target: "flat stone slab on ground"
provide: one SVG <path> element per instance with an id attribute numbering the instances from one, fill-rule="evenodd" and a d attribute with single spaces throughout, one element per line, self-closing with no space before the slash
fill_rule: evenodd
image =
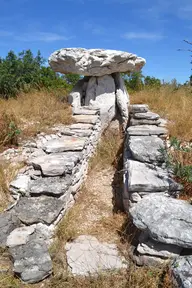
<path id="1" fill-rule="evenodd" d="M 162 169 L 158 167 L 153 166 L 137 161 L 131 160 L 127 160 L 128 166 L 128 191 L 133 192 L 163 192 L 168 190 L 169 188 L 169 184 L 170 182 L 168 178 L 168 174 Z"/>
<path id="2" fill-rule="evenodd" d="M 146 196 L 131 208 L 130 211 L 133 221 L 137 228 L 148 232 L 150 237 L 155 240 L 163 243 L 170 244 L 185 248 L 192 248 L 192 206 L 186 201 L 175 199 L 168 197 L 154 194 Z"/>
<path id="3" fill-rule="evenodd" d="M 173 261 L 171 268 L 171 269 L 173 276 L 175 279 L 178 286 L 178 287 L 185 288 L 191 288 L 192 286 L 192 255 L 188 255 L 190 256 L 183 256 L 179 257 Z"/>
<path id="4" fill-rule="evenodd" d="M 77 107 L 73 109 L 73 114 L 76 115 L 98 115 L 100 113 L 99 109 L 94 109 L 86 108 L 82 106 L 83 107 Z"/>
<path id="5" fill-rule="evenodd" d="M 29 188 L 29 193 L 33 196 L 45 195 L 52 196 L 56 196 L 56 197 L 60 196 L 65 193 L 71 184 L 72 182 L 72 177 L 71 175 L 67 175 L 64 177 L 53 177 L 39 178 L 35 180 L 31 180 Z"/>
<path id="6" fill-rule="evenodd" d="M 67 260 L 68 264 L 71 269 L 72 274 L 77 275 L 83 275 L 87 276 L 91 274 L 101 273 L 103 270 L 112 270 L 116 269 L 127 268 L 127 264 L 123 258 L 119 256 L 117 248 L 115 244 L 101 243 L 94 237 L 92 236 L 81 235 L 76 239 L 72 242 L 66 244 L 65 248 L 67 252 Z"/>
<path id="7" fill-rule="evenodd" d="M 29 225 L 37 223 L 42 223 L 47 224 L 49 225 L 55 221 L 60 213 L 64 207 L 64 202 L 59 199 L 47 196 L 41 196 L 37 197 L 21 197 L 18 202 L 14 209 L 18 218 L 24 223 L 27 225 Z"/>
<path id="8" fill-rule="evenodd" d="M 25 245 L 20 245 L 13 247 L 9 248 L 9 251 L 12 257 L 14 264 L 14 270 L 15 274 L 19 276 L 23 281 L 31 284 L 36 283 L 44 279 L 49 276 L 52 272 L 52 262 L 48 250 L 48 248 L 42 236 L 38 233 L 32 233 L 26 241 Z"/>
<path id="9" fill-rule="evenodd" d="M 131 152 L 133 159 L 136 160 L 143 162 L 162 162 L 164 161 L 164 157 L 162 152 L 161 151 L 162 148 L 165 148 L 165 144 L 164 144 L 163 140 L 158 137 L 148 136 L 131 136 L 127 139 L 129 143 L 126 145 L 130 148 L 128 148 Z"/>
<path id="10" fill-rule="evenodd" d="M 84 138 L 69 136 L 64 136 L 62 137 L 63 138 L 50 140 L 45 143 L 42 148 L 46 153 L 59 153 L 67 151 L 82 151 L 85 145 L 86 141 L 86 139 Z"/>
<path id="11" fill-rule="evenodd" d="M 31 164 L 33 165 L 35 169 L 40 170 L 41 170 L 43 175 L 46 176 L 59 176 L 63 175 L 67 173 L 71 173 L 71 172 L 75 165 L 79 162 L 82 157 L 83 156 L 81 152 L 67 152 L 63 153 L 60 153 L 47 155 L 38 157 L 31 160 Z"/>
<path id="12" fill-rule="evenodd" d="M 167 133 L 167 129 L 163 128 L 164 127 L 159 127 L 155 125 L 140 125 L 136 126 L 132 126 L 127 129 L 127 131 L 128 135 L 133 136 L 137 135 L 142 136 L 159 135 L 166 135 Z"/>
<path id="13" fill-rule="evenodd" d="M 77 123 L 81 123 L 94 124 L 97 122 L 98 122 L 99 118 L 99 116 L 95 115 L 75 115 L 74 117 L 73 115 L 73 118 Z"/>
<path id="14" fill-rule="evenodd" d="M 53 52 L 49 58 L 49 63 L 51 67 L 55 72 L 65 73 L 73 73 L 88 76 L 101 76 L 118 72 L 139 71 L 145 64 L 145 59 L 141 58 L 134 54 L 126 52 L 115 50 L 94 49 L 74 48 L 64 48 Z"/>
<path id="15" fill-rule="evenodd" d="M 64 129 L 60 131 L 61 135 L 75 136 L 78 137 L 89 137 L 93 132 L 93 130 L 91 129 L 70 129 L 66 128 L 68 129 Z"/>
<path id="16" fill-rule="evenodd" d="M 0 214 L 0 247 L 4 248 L 6 245 L 7 238 L 12 231 L 16 228 L 20 226 L 20 222 L 16 216 L 14 216 L 12 212 L 5 212 Z"/>

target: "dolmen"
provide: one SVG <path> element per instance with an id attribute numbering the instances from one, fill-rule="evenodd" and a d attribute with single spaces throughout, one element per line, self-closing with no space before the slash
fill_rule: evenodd
<path id="1" fill-rule="evenodd" d="M 109 122 L 117 115 L 117 110 L 119 113 L 122 127 L 125 131 L 128 119 L 128 114 L 129 96 L 120 73 L 125 72 L 133 72 L 140 71 L 145 64 L 145 59 L 141 58 L 134 54 L 115 50 L 92 49 L 74 48 L 65 48 L 54 52 L 49 59 L 49 64 L 55 72 L 64 73 L 62 74 L 72 73 L 81 75 L 82 77 L 75 86 L 69 96 L 69 101 L 72 106 L 74 114 L 79 114 L 83 106 L 90 109 L 98 109 L 100 112 L 102 125 L 102 129 L 106 128 Z"/>

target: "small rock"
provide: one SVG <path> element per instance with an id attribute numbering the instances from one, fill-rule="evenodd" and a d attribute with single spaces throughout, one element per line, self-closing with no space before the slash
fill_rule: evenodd
<path id="1" fill-rule="evenodd" d="M 11 212 L 5 212 L 0 214 L 0 232 L 1 230 L 0 237 L 0 247 L 4 248 L 6 245 L 7 238 L 12 231 L 16 228 L 20 226 L 20 222 L 16 216 Z"/>
<path id="2" fill-rule="evenodd" d="M 84 146 L 85 146 L 86 140 L 85 138 L 80 138 L 69 136 L 65 136 L 59 139 L 55 139 L 47 141 L 46 144 L 41 148 L 47 153 L 58 153 L 68 151 L 79 151 L 83 150 Z"/>
<path id="3" fill-rule="evenodd" d="M 185 288 L 191 288 L 192 286 L 192 255 L 188 255 L 190 256 L 183 256 L 179 257 L 173 261 L 171 268 L 172 273 L 177 283 L 178 287 Z"/>
<path id="4" fill-rule="evenodd" d="M 150 111 L 149 111 L 145 113 L 134 113 L 133 118 L 136 119 L 140 119 L 153 120 L 157 120 L 161 117 L 159 115 Z"/>
<path id="5" fill-rule="evenodd" d="M 130 122 L 130 126 L 134 126 L 145 125 L 158 125 L 160 124 L 160 120 L 143 119 L 137 119 L 131 118 Z"/>
<path id="6" fill-rule="evenodd" d="M 166 135 L 168 130 L 162 127 L 158 127 L 155 125 L 139 125 L 137 126 L 132 126 L 127 129 L 127 131 L 128 135 L 132 136 L 137 135 L 142 136 L 159 135 Z"/>
<path id="7" fill-rule="evenodd" d="M 7 241 L 6 246 L 10 247 L 14 247 L 19 245 L 23 245 L 27 243 L 30 235 L 34 233 L 35 231 L 35 225 L 31 226 L 26 226 L 17 228 L 11 232 L 7 239 Z"/>
<path id="8" fill-rule="evenodd" d="M 28 195 L 29 186 L 30 178 L 28 175 L 24 175 L 20 174 L 22 175 L 17 175 L 16 179 L 10 183 L 10 191 L 13 193 L 19 193 L 23 195 Z"/>
<path id="9" fill-rule="evenodd" d="M 129 106 L 130 113 L 134 114 L 135 113 L 145 113 L 149 111 L 149 106 L 145 104 L 134 104 Z"/>
<path id="10" fill-rule="evenodd" d="M 95 115 L 75 115 L 74 117 L 73 115 L 73 119 L 78 123 L 93 124 L 97 124 L 95 123 L 99 121 L 99 116 Z"/>

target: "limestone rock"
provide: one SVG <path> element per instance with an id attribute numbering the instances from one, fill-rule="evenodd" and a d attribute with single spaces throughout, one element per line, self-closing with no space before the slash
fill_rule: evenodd
<path id="1" fill-rule="evenodd" d="M 131 53 L 113 50 L 92 49 L 76 48 L 64 48 L 54 52 L 49 58 L 49 63 L 52 69 L 56 72 L 65 73 L 63 74 L 72 73 L 90 76 L 101 76 L 114 73 L 115 72 L 128 72 L 139 71 L 145 64 L 145 60 Z"/>
<path id="2" fill-rule="evenodd" d="M 151 239 L 149 239 L 144 242 L 138 244 L 137 249 L 137 251 L 141 254 L 145 254 L 158 257 L 167 258 L 171 258 L 178 257 L 182 250 L 182 248 L 174 245 L 162 244 L 164 243 L 157 242 Z"/>
<path id="3" fill-rule="evenodd" d="M 154 194 L 146 196 L 136 204 L 134 206 L 130 211 L 134 223 L 139 229 L 148 231 L 150 237 L 155 240 L 163 243 L 170 244 L 186 248 L 192 248 L 192 221 L 191 217 L 192 213 L 192 205 L 185 201 L 171 198 Z"/>
<path id="4" fill-rule="evenodd" d="M 10 248 L 9 251 L 12 257 L 14 264 L 14 270 L 15 274 L 19 276 L 23 281 L 31 284 L 36 283 L 44 279 L 49 276 L 52 272 L 52 264 L 51 260 L 46 243 L 42 236 L 38 233 L 32 233 L 27 240 L 26 244 L 13 247 Z"/>
<path id="5" fill-rule="evenodd" d="M 43 175 L 46 176 L 59 176 L 63 175 L 67 173 L 71 173 L 72 170 L 77 163 L 81 159 L 82 155 L 80 152 L 66 152 L 64 153 L 52 154 L 39 157 L 36 158 L 31 161 L 35 169 L 40 170 L 41 170 Z"/>
<path id="6" fill-rule="evenodd" d="M 68 101 L 71 105 L 71 106 L 75 108 L 81 106 L 81 102 L 83 90 L 84 83 L 84 79 L 82 79 L 78 81 L 71 92 L 70 93 L 68 97 Z"/>
<path id="7" fill-rule="evenodd" d="M 183 256 L 179 257 L 173 261 L 171 268 L 172 273 L 177 283 L 178 287 L 185 288 L 191 288 L 192 286 L 192 268 L 191 270 L 192 264 L 192 255 L 188 255 L 190 256 Z"/>
<path id="8" fill-rule="evenodd" d="M 128 191 L 133 192 L 160 192 L 167 191 L 169 188 L 169 181 L 167 173 L 162 169 L 158 167 L 156 167 L 139 162 L 138 161 L 128 160 Z"/>
<path id="9" fill-rule="evenodd" d="M 0 237 L 0 247 L 4 248 L 6 245 L 7 238 L 12 231 L 16 228 L 20 226 L 20 222 L 16 216 L 11 212 L 5 212 L 0 214 L 0 232 L 1 230 Z"/>
<path id="10" fill-rule="evenodd" d="M 84 138 L 69 136 L 64 136 L 59 139 L 57 139 L 51 140 L 46 142 L 42 148 L 47 153 L 58 153 L 68 151 L 82 151 L 85 145 L 86 139 Z"/>
<path id="11" fill-rule="evenodd" d="M 28 175 L 18 174 L 15 180 L 13 180 L 10 184 L 10 191 L 13 193 L 19 193 L 23 195 L 27 195 L 28 193 L 30 178 Z"/>
<path id="12" fill-rule="evenodd" d="M 120 74 L 119 73 L 115 73 L 114 78 L 115 76 L 116 92 L 116 99 L 117 105 L 121 115 L 122 119 L 122 120 L 123 127 L 124 131 L 127 125 L 129 113 L 128 112 L 128 106 L 130 101 L 129 99 L 129 95 L 125 86 L 124 81 Z"/>
<path id="13" fill-rule="evenodd" d="M 27 243 L 29 239 L 29 236 L 35 232 L 35 225 L 31 225 L 33 226 L 26 226 L 17 228 L 11 232 L 7 239 L 7 241 L 6 246 L 10 247 L 14 247 L 19 245 L 23 245 Z"/>
<path id="14" fill-rule="evenodd" d="M 75 115 L 74 117 L 73 115 L 73 119 L 78 123 L 81 123 L 94 124 L 99 121 L 99 117 L 96 115 Z"/>
<path id="15" fill-rule="evenodd" d="M 144 125 L 158 125 L 162 122 L 159 120 L 143 119 L 138 119 L 132 118 L 130 120 L 130 124 L 131 126 Z"/>
<path id="16" fill-rule="evenodd" d="M 42 196 L 38 197 L 21 197 L 14 209 L 18 218 L 24 223 L 27 225 L 31 225 L 37 223 L 44 223 L 49 225 L 54 222 L 64 207 L 64 202 L 59 199 L 47 196 Z"/>
<path id="17" fill-rule="evenodd" d="M 116 112 L 116 107 L 115 109 L 116 104 L 115 87 L 115 83 L 113 77 L 110 75 L 104 75 L 106 76 L 98 77 L 91 77 L 89 81 L 86 93 L 85 103 L 89 103 L 87 104 L 92 108 L 99 108 L 102 125 L 106 128 L 109 123 L 115 116 Z M 90 81 L 93 79 L 91 78 L 96 78 L 94 85 L 89 85 Z"/>
<path id="18" fill-rule="evenodd" d="M 87 106 L 80 106 L 80 107 L 73 109 L 73 114 L 76 115 L 99 115 L 99 109 L 90 109 L 90 108 L 89 106 L 85 107 Z"/>
<path id="19" fill-rule="evenodd" d="M 148 163 L 157 162 L 163 162 L 164 160 L 164 156 L 161 151 L 161 149 L 166 147 L 165 146 L 163 140 L 158 137 L 148 136 L 132 136 L 128 138 L 128 142 L 127 146 L 131 153 L 134 160 L 137 160 L 143 162 L 150 162 Z"/>
<path id="20" fill-rule="evenodd" d="M 140 113 L 145 113 L 149 111 L 149 106 L 145 104 L 133 104 L 129 106 L 129 109 L 131 114 Z"/>
<path id="21" fill-rule="evenodd" d="M 140 119 L 153 120 L 157 120 L 161 117 L 159 115 L 150 111 L 143 113 L 134 113 L 133 118 L 136 119 Z"/>
<path id="22" fill-rule="evenodd" d="M 46 195 L 49 196 L 56 196 L 56 197 L 60 196 L 65 193 L 71 184 L 72 180 L 72 179 L 71 175 L 66 175 L 66 176 L 61 178 L 59 177 L 53 177 L 39 178 L 35 180 L 30 182 L 30 186 L 29 191 L 32 196 Z"/>
<path id="23" fill-rule="evenodd" d="M 95 274 L 103 271 L 104 270 L 111 270 L 125 268 L 127 267 L 127 264 L 123 258 L 119 256 L 117 248 L 115 244 L 101 243 L 94 237 L 92 236 L 81 235 L 76 239 L 72 242 L 66 244 L 65 248 L 67 252 L 67 261 L 69 266 L 71 270 L 74 275 L 85 275 Z"/>
<path id="24" fill-rule="evenodd" d="M 168 130 L 162 127 L 158 127 L 155 125 L 139 125 L 137 126 L 132 126 L 127 129 L 127 131 L 128 135 L 133 136 L 137 135 L 142 136 L 158 135 L 166 135 Z"/>

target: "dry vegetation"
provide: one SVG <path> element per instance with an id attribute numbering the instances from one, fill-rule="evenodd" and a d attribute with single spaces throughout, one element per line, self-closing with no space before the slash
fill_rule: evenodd
<path id="1" fill-rule="evenodd" d="M 170 85 L 166 87 L 162 87 L 159 89 L 146 89 L 142 91 L 138 92 L 131 95 L 131 104 L 148 104 L 151 110 L 160 114 L 161 117 L 169 120 L 168 128 L 169 130 L 170 136 L 173 136 L 183 140 L 181 141 L 192 141 L 192 90 L 189 88 L 179 88 L 178 90 L 174 90 Z"/>
<path id="2" fill-rule="evenodd" d="M 57 123 L 69 124 L 72 120 L 71 115 L 71 109 L 67 103 L 66 98 L 66 92 L 64 89 L 58 90 L 57 88 L 56 92 L 51 92 L 47 90 L 37 91 L 33 91 L 26 94 L 25 93 L 21 94 L 16 98 L 11 98 L 7 100 L 0 99 L 0 148 L 7 146 L 14 145 L 18 145 L 18 137 L 22 138 L 33 136 L 40 131 L 41 132 L 51 126 Z"/>

